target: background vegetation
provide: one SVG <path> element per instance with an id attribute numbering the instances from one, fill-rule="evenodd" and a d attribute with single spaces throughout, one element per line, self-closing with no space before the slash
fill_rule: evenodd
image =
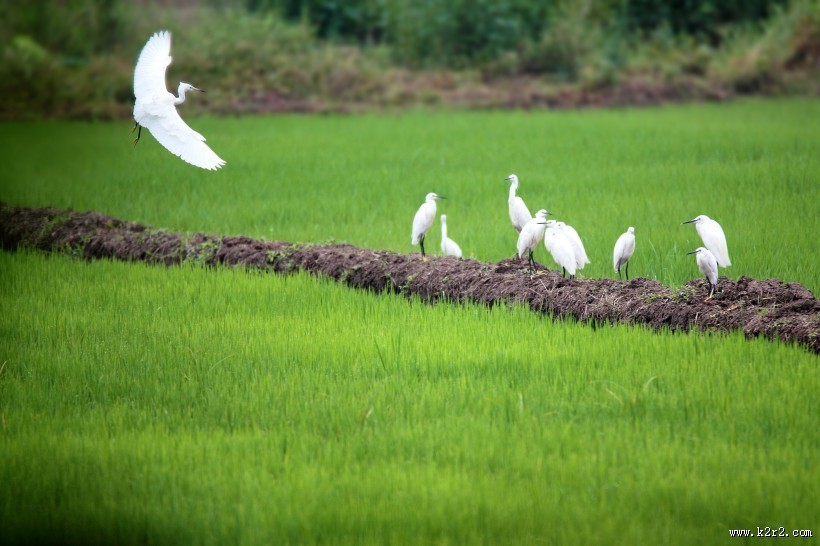
<path id="1" fill-rule="evenodd" d="M 815 0 L 757 0 L 752 2 L 560 1 L 553 2 L 460 0 L 449 2 L 386 0 L 331 1 L 327 0 L 255 0 L 224 2 L 129 3 L 111 0 L 71 0 L 54 4 L 11 0 L 0 6 L 0 91 L 4 97 L 0 112 L 3 118 L 52 117 L 128 117 L 132 103 L 132 71 L 140 49 L 152 32 L 165 27 L 175 33 L 170 88 L 182 77 L 208 89 L 209 94 L 191 107 L 226 112 L 342 110 L 438 103 L 496 107 L 655 102 L 669 99 L 722 98 L 738 94 L 817 92 L 820 57 L 820 4 Z"/>

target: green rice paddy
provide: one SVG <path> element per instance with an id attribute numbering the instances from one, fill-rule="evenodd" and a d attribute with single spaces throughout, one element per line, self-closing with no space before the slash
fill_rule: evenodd
<path id="1" fill-rule="evenodd" d="M 304 275 L 281 278 L 238 270 L 172 269 L 17 252 L 0 254 L 0 542 L 132 544 L 464 543 L 679 544 L 727 542 L 729 530 L 764 526 L 820 531 L 818 357 L 798 347 L 732 335 L 680 335 L 622 326 L 598 327 L 549 319 L 518 308 L 423 304 L 396 296 L 360 292 Z M 676 285 L 699 275 L 688 251 L 700 244 L 693 228 L 679 223 L 704 212 L 724 225 L 734 266 L 724 273 L 801 282 L 817 294 L 820 279 L 816 266 L 820 178 L 820 102 L 807 99 L 624 110 L 569 112 L 421 112 L 359 117 L 283 117 L 188 120 L 229 164 L 219 173 L 199 171 L 167 153 L 148 135 L 132 150 L 128 124 L 0 123 L 0 199 L 15 205 L 86 208 L 172 230 L 212 232 L 298 242 L 339 241 L 409 253 L 412 216 L 428 190 L 442 193 L 451 235 L 471 257 L 493 261 L 513 255 L 515 236 L 506 214 L 507 175 L 515 171 L 531 211 L 544 206 L 579 230 L 592 260 L 584 277 L 610 276 L 613 241 L 630 225 L 635 226 L 638 246 L 629 272 Z M 438 248 L 437 224 L 429 248 Z"/>

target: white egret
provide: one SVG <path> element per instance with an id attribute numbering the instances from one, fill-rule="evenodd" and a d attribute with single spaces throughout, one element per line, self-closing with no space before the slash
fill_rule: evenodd
<path id="1" fill-rule="evenodd" d="M 441 246 L 442 251 L 445 256 L 453 256 L 458 258 L 462 258 L 462 251 L 457 243 L 448 237 L 447 232 L 447 219 L 446 215 L 440 215 L 442 235 Z"/>
<path id="2" fill-rule="evenodd" d="M 557 225 L 566 236 L 572 245 L 576 261 L 577 270 L 583 269 L 586 264 L 591 263 L 586 253 L 584 246 L 577 231 L 571 226 L 563 222 L 559 221 Z"/>
<path id="3" fill-rule="evenodd" d="M 427 233 L 434 221 L 436 213 L 436 200 L 446 198 L 435 193 L 431 192 L 426 195 L 425 203 L 420 206 L 414 217 L 413 223 L 411 244 L 415 245 L 420 244 L 422 257 L 426 257 L 424 246 L 424 240 Z"/>
<path id="4" fill-rule="evenodd" d="M 544 243 L 547 250 L 552 256 L 555 262 L 562 267 L 564 277 L 568 271 L 571 278 L 574 278 L 577 266 L 576 258 L 572 243 L 555 220 L 548 220 L 544 239 Z"/>
<path id="5" fill-rule="evenodd" d="M 714 256 L 721 267 L 725 268 L 731 266 L 726 239 L 723 230 L 719 223 L 705 215 L 700 215 L 691 220 L 683 222 L 683 224 L 691 223 L 695 223 L 695 227 L 705 246 Z"/>
<path id="6" fill-rule="evenodd" d="M 134 94 L 136 99 L 133 114 L 135 121 L 134 129 L 140 128 L 134 145 L 139 141 L 142 127 L 146 127 L 161 145 L 188 163 L 205 169 L 216 170 L 226 163 L 205 144 L 205 138 L 186 124 L 176 110 L 176 105 L 184 103 L 186 91 L 202 91 L 192 85 L 184 82 L 180 83 L 178 89 L 178 97 L 174 97 L 166 88 L 165 79 L 166 68 L 170 63 L 171 34 L 167 31 L 160 31 L 151 36 L 140 54 L 134 73 Z"/>
<path id="7" fill-rule="evenodd" d="M 635 242 L 634 227 L 630 226 L 627 231 L 618 238 L 615 244 L 613 255 L 613 263 L 614 269 L 620 279 L 620 270 L 625 264 L 626 279 L 629 280 L 628 273 L 628 263 L 635 250 Z"/>
<path id="8" fill-rule="evenodd" d="M 532 219 L 524 225 L 519 234 L 517 245 L 517 251 L 519 260 L 526 252 L 528 257 L 528 264 L 531 270 L 535 270 L 535 263 L 533 255 L 533 251 L 544 238 L 544 232 L 546 225 L 545 217 L 551 213 L 541 208 Z"/>
<path id="9" fill-rule="evenodd" d="M 511 175 L 503 180 L 511 182 L 509 193 L 508 202 L 509 214 L 513 227 L 520 233 L 526 224 L 533 218 L 529 210 L 522 199 L 516 195 L 519 184 L 518 177 L 514 174 Z"/>
<path id="10" fill-rule="evenodd" d="M 696 254 L 696 259 L 698 267 L 701 272 L 706 278 L 710 286 L 710 292 L 707 298 L 708 300 L 712 297 L 718 281 L 718 262 L 716 256 L 706 248 L 700 247 L 694 251 L 686 253 L 689 254 Z"/>

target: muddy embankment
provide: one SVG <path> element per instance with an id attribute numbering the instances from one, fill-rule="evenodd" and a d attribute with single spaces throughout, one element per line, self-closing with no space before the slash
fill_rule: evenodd
<path id="1" fill-rule="evenodd" d="M 773 279 L 759 280 L 743 277 L 736 281 L 721 277 L 715 297 L 706 301 L 708 287 L 704 279 L 694 280 L 677 289 L 669 289 L 657 281 L 641 278 L 624 281 L 609 279 L 568 280 L 558 272 L 544 269 L 532 276 L 521 263 L 511 260 L 491 263 L 434 256 L 423 262 L 418 255 L 363 249 L 348 245 L 318 245 L 256 240 L 245 237 L 227 237 L 204 234 L 183 234 L 159 230 L 92 212 L 79 212 L 49 208 L 10 207 L 0 202 L 0 243 L 5 251 L 27 246 L 45 251 L 64 252 L 87 259 L 105 258 L 140 261 L 169 266 L 189 262 L 207 265 L 243 266 L 283 274 L 301 270 L 326 276 L 353 287 L 416 296 L 431 302 L 441 299 L 489 304 L 518 302 L 537 312 L 570 317 L 596 324 L 611 322 L 642 324 L 658 329 L 722 331 L 741 330 L 748 336 L 761 336 L 799 343 L 820 354 L 820 301 L 802 285 Z"/>

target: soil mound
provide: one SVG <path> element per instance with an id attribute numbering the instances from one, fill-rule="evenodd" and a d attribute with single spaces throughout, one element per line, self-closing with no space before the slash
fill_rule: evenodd
<path id="1" fill-rule="evenodd" d="M 301 270 L 326 276 L 356 288 L 400 293 L 430 302 L 439 300 L 476 302 L 490 305 L 520 303 L 535 311 L 599 324 L 609 322 L 644 324 L 656 329 L 725 331 L 741 330 L 747 335 L 797 342 L 820 354 L 820 301 L 801 284 L 742 277 L 736 281 L 721 276 L 715 296 L 707 301 L 708 286 L 704 279 L 695 280 L 674 291 L 653 280 L 640 278 L 624 281 L 609 279 L 564 279 L 559 272 L 540 267 L 535 275 L 529 273 L 523 261 L 505 260 L 494 263 L 448 257 L 430 257 L 423 262 L 418 255 L 363 249 L 348 245 L 317 245 L 262 241 L 244 237 L 225 237 L 198 233 L 191 235 L 158 230 L 93 212 L 82 213 L 52 208 L 11 207 L 0 202 L 0 245 L 7 250 L 25 247 L 68 253 L 88 259 L 107 258 L 141 261 L 169 266 L 189 262 L 207 265 L 239 266 L 285 274 Z"/>

